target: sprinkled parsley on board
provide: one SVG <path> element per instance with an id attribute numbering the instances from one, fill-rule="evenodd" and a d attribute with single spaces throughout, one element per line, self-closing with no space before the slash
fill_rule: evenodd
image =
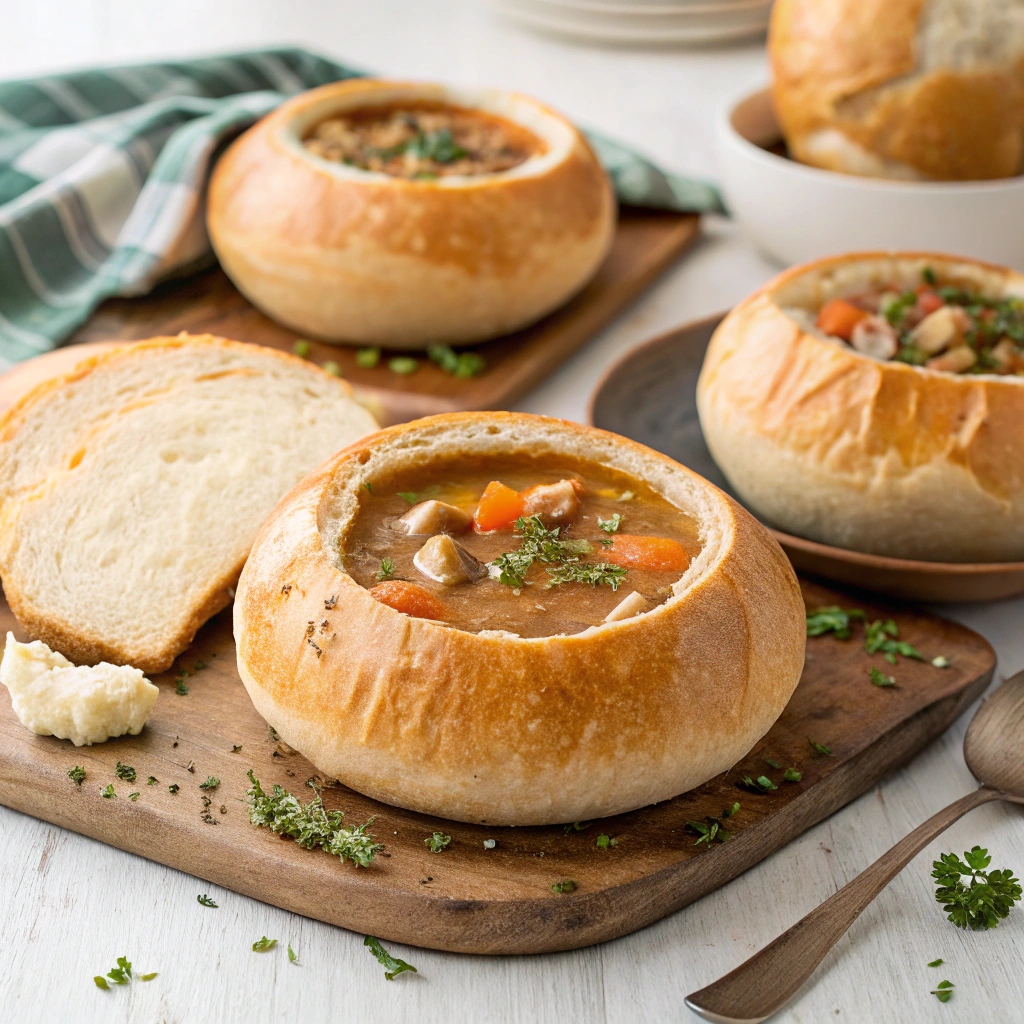
<path id="1" fill-rule="evenodd" d="M 419 368 L 419 362 L 416 358 L 399 356 L 389 359 L 387 365 L 389 370 L 394 373 L 400 375 L 410 375 L 416 372 Z"/>
<path id="2" fill-rule="evenodd" d="M 922 654 L 909 643 L 896 639 L 899 635 L 898 628 L 894 620 L 890 619 L 883 622 L 879 620 L 867 624 L 865 628 L 865 648 L 868 654 L 883 653 L 885 660 L 892 664 L 897 664 L 897 655 L 918 660 L 925 660 Z"/>
<path id="3" fill-rule="evenodd" d="M 731 806 L 723 810 L 720 816 L 722 818 L 728 818 L 734 816 L 741 808 L 741 804 L 738 802 L 734 802 Z"/>
<path id="4" fill-rule="evenodd" d="M 783 781 L 795 783 L 802 781 L 802 773 L 792 767 L 786 769 L 783 775 Z"/>
<path id="5" fill-rule="evenodd" d="M 242 744 L 233 744 L 232 746 L 231 753 L 239 753 L 242 749 Z"/>
<path id="6" fill-rule="evenodd" d="M 377 938 L 367 935 L 364 939 L 364 945 L 369 948 L 372 954 L 385 970 L 385 980 L 392 981 L 399 974 L 409 971 L 417 974 L 417 969 L 410 964 L 398 958 L 394 957 L 385 949 Z"/>
<path id="7" fill-rule="evenodd" d="M 562 894 L 569 894 L 575 892 L 578 887 L 576 882 L 570 879 L 566 879 L 552 884 L 551 888 L 555 893 Z"/>
<path id="8" fill-rule="evenodd" d="M 327 361 L 322 364 L 322 369 L 331 376 L 337 377 L 341 377 L 343 376 L 340 364 L 335 361 Z"/>
<path id="9" fill-rule="evenodd" d="M 745 789 L 752 792 L 764 794 L 778 789 L 777 785 L 764 775 L 758 776 L 757 779 L 752 779 L 749 775 L 745 775 L 738 785 Z"/>
<path id="10" fill-rule="evenodd" d="M 595 843 L 596 848 L 603 850 L 606 850 L 617 845 L 618 840 L 609 836 L 609 835 L 603 833 L 597 836 Z"/>
<path id="11" fill-rule="evenodd" d="M 475 352 L 456 353 L 453 349 L 445 345 L 433 345 L 428 347 L 427 352 L 428 358 L 444 372 L 459 378 L 466 379 L 480 374 L 486 368 L 486 363 L 483 357 Z"/>
<path id="12" fill-rule="evenodd" d="M 113 784 L 109 784 L 101 790 L 102 797 L 106 799 L 111 799 L 116 797 L 116 793 Z"/>
<path id="13" fill-rule="evenodd" d="M 115 774 L 118 779 L 130 782 L 135 782 L 137 777 L 136 769 L 121 762 L 117 761 L 115 769 Z"/>
<path id="14" fill-rule="evenodd" d="M 147 785 L 152 786 L 158 784 L 159 780 L 153 776 L 149 776 L 147 779 Z"/>
<path id="15" fill-rule="evenodd" d="M 873 685 L 883 688 L 894 688 L 896 685 L 895 677 L 886 675 L 877 668 L 872 665 L 869 670 L 870 680 Z"/>
<path id="16" fill-rule="evenodd" d="M 767 764 L 772 768 L 777 769 L 781 769 L 783 764 L 771 758 L 764 756 L 766 757 L 762 757 L 763 762 Z"/>
<path id="17" fill-rule="evenodd" d="M 986 849 L 975 846 L 961 859 L 953 853 L 943 854 L 933 864 L 932 876 L 937 882 L 936 901 L 946 909 L 948 920 L 959 928 L 979 931 L 996 927 L 999 921 L 1006 918 L 1014 906 L 1023 897 L 1020 882 L 1009 869 L 986 871 L 992 860 Z M 965 876 L 970 880 L 969 885 L 964 883 Z"/>
<path id="18" fill-rule="evenodd" d="M 250 822 L 256 826 L 269 828 L 277 834 L 289 836 L 305 849 L 321 848 L 343 860 L 348 859 L 358 866 L 366 868 L 385 846 L 375 842 L 367 831 L 374 818 L 357 827 L 343 827 L 344 812 L 326 810 L 318 787 L 314 787 L 315 798 L 306 805 L 276 783 L 270 795 L 266 794 L 251 769 L 247 772 L 251 785 L 248 793 Z"/>
<path id="19" fill-rule="evenodd" d="M 177 783 L 168 785 L 168 790 L 171 795 L 176 795 L 179 791 L 180 787 Z"/>
<path id="20" fill-rule="evenodd" d="M 199 784 L 199 789 L 206 791 L 211 791 L 220 786 L 220 779 L 210 775 L 205 781 Z"/>
<path id="21" fill-rule="evenodd" d="M 832 751 L 830 747 L 810 739 L 808 741 L 812 749 L 816 754 L 824 756 L 832 755 Z"/>
<path id="22" fill-rule="evenodd" d="M 589 828 L 591 823 L 581 823 L 577 821 L 577 822 L 568 823 L 563 826 L 565 834 L 569 834 L 575 832 L 579 832 Z"/>
<path id="23" fill-rule="evenodd" d="M 427 845 L 431 853 L 438 854 L 448 848 L 452 841 L 452 837 L 441 832 L 434 832 L 430 837 L 424 840 L 424 844 Z"/>
<path id="24" fill-rule="evenodd" d="M 381 349 L 376 347 L 358 349 L 355 354 L 355 361 L 357 366 L 361 368 L 368 369 L 376 367 L 380 361 L 381 355 Z"/>
<path id="25" fill-rule="evenodd" d="M 81 784 L 87 776 L 86 770 L 81 766 L 77 765 L 67 771 L 67 775 L 76 785 L 81 786 Z"/>
<path id="26" fill-rule="evenodd" d="M 293 353 L 303 359 L 308 359 L 311 353 L 311 344 L 308 340 L 302 339 L 296 339 L 293 345 Z"/>
<path id="27" fill-rule="evenodd" d="M 128 799 L 133 802 L 137 801 L 141 792 L 135 791 L 128 795 Z"/>
<path id="28" fill-rule="evenodd" d="M 187 673 L 183 672 L 175 679 L 175 694 L 182 696 L 186 695 L 191 691 L 185 680 L 188 678 Z"/>
<path id="29" fill-rule="evenodd" d="M 838 639 L 845 640 L 851 637 L 851 621 L 864 621 L 866 617 L 863 611 L 856 609 L 849 609 L 845 610 L 837 606 L 825 606 L 807 614 L 806 619 L 807 637 L 815 637 L 831 633 Z"/>

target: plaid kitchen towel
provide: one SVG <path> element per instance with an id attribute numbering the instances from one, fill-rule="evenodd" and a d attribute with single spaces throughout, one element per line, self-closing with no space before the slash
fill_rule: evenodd
<path id="1" fill-rule="evenodd" d="M 80 326 L 105 297 L 143 295 L 162 279 L 198 267 L 212 258 L 203 215 L 204 189 L 211 161 L 221 145 L 294 93 L 361 73 L 309 53 L 291 48 L 181 62 L 85 71 L 24 81 L 0 82 L 0 368 L 56 347 Z M 590 138 L 623 203 L 694 212 L 722 211 L 721 199 L 712 185 L 668 175 L 628 149 L 592 134 Z"/>

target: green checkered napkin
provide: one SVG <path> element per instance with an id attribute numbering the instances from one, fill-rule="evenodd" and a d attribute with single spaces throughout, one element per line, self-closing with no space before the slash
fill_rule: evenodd
<path id="1" fill-rule="evenodd" d="M 145 294 L 161 279 L 200 267 L 212 258 L 203 215 L 204 187 L 212 159 L 222 145 L 294 93 L 361 73 L 301 50 L 277 50 L 181 62 L 88 71 L 0 84 L 0 368 L 56 347 L 81 325 L 104 298 Z M 625 204 L 699 212 L 721 211 L 721 200 L 714 186 L 669 175 L 629 150 L 604 138 L 589 136 Z"/>

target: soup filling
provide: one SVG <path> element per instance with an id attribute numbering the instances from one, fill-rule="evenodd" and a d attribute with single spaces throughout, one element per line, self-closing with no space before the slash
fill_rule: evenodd
<path id="1" fill-rule="evenodd" d="M 506 119 L 478 111 L 439 105 L 406 105 L 401 107 L 364 109 L 333 117 L 319 123 L 303 141 L 307 150 L 324 159 L 371 171 L 409 179 L 434 179 L 445 176 L 491 174 L 514 168 L 545 149 L 541 140 L 525 128 Z"/>
<path id="2" fill-rule="evenodd" d="M 573 633 L 648 611 L 665 601 L 701 546 L 697 521 L 644 484 L 612 469 L 581 462 L 491 461 L 477 468 L 434 466 L 416 477 L 376 483 L 361 493 L 361 508 L 343 544 L 344 569 L 379 601 L 409 615 L 437 620 L 470 632 L 500 631 L 525 638 Z"/>
<path id="3" fill-rule="evenodd" d="M 901 290 L 895 287 L 875 287 L 826 302 L 818 311 L 813 324 L 819 333 L 844 342 L 865 355 L 960 374 L 1024 375 L 1024 300 L 1018 297 L 994 298 L 955 284 L 943 283 L 932 269 L 925 267 L 917 287 Z M 801 310 L 796 311 L 798 320 L 805 316 Z"/>

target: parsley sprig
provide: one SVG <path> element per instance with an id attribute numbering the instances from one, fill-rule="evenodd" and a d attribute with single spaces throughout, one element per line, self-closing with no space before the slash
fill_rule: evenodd
<path id="1" fill-rule="evenodd" d="M 445 850 L 452 843 L 452 837 L 441 832 L 434 832 L 430 837 L 424 840 L 431 853 L 438 854 Z"/>
<path id="2" fill-rule="evenodd" d="M 392 981 L 398 975 L 407 971 L 418 973 L 415 967 L 401 959 L 394 957 L 385 949 L 377 938 L 367 935 L 364 939 L 364 945 L 368 947 L 372 954 L 385 969 L 385 980 Z"/>
<path id="3" fill-rule="evenodd" d="M 519 551 L 502 553 L 491 563 L 499 572 L 499 581 L 503 584 L 515 587 L 523 587 L 527 572 L 535 562 L 560 565 L 578 562 L 579 556 L 592 552 L 592 545 L 586 540 L 561 540 L 562 527 L 545 528 L 539 514 L 528 517 L 518 517 L 513 528 L 522 538 Z"/>
<path id="4" fill-rule="evenodd" d="M 863 622 L 865 629 L 865 649 L 868 654 L 882 653 L 886 661 L 895 666 L 898 656 L 920 660 L 925 660 L 923 655 L 910 643 L 898 639 L 900 630 L 893 619 L 868 621 L 865 614 L 861 609 L 843 609 L 838 606 L 825 606 L 806 614 L 807 637 L 812 638 L 831 633 L 840 641 L 851 638 L 853 622 Z M 945 667 L 941 663 L 935 667 Z"/>
<path id="5" fill-rule="evenodd" d="M 937 882 L 936 901 L 946 909 L 948 920 L 958 927 L 978 931 L 996 927 L 999 921 L 1006 918 L 1013 907 L 1022 898 L 1022 887 L 1010 869 L 985 872 L 992 860 L 986 849 L 974 846 L 971 851 L 965 852 L 963 861 L 953 853 L 941 854 L 938 861 L 933 862 L 932 876 Z M 963 882 L 964 877 L 971 879 L 968 885 Z"/>
<path id="6" fill-rule="evenodd" d="M 384 846 L 375 842 L 367 830 L 374 819 L 355 827 L 343 827 L 344 812 L 326 810 L 318 787 L 314 786 L 315 798 L 305 806 L 295 797 L 276 783 L 270 795 L 266 794 L 251 769 L 247 773 L 252 786 L 248 791 L 250 821 L 253 825 L 270 828 L 275 834 L 291 836 L 302 848 L 311 849 L 319 847 L 343 860 L 349 859 L 359 867 L 367 867 Z"/>
<path id="7" fill-rule="evenodd" d="M 132 972 L 132 964 L 124 955 L 117 958 L 116 965 L 104 976 L 94 976 L 94 982 L 97 987 L 104 990 L 110 990 L 110 983 L 119 986 L 127 985 L 132 979 L 147 982 L 157 977 L 157 972 L 152 972 L 139 975 L 135 978 Z"/>

